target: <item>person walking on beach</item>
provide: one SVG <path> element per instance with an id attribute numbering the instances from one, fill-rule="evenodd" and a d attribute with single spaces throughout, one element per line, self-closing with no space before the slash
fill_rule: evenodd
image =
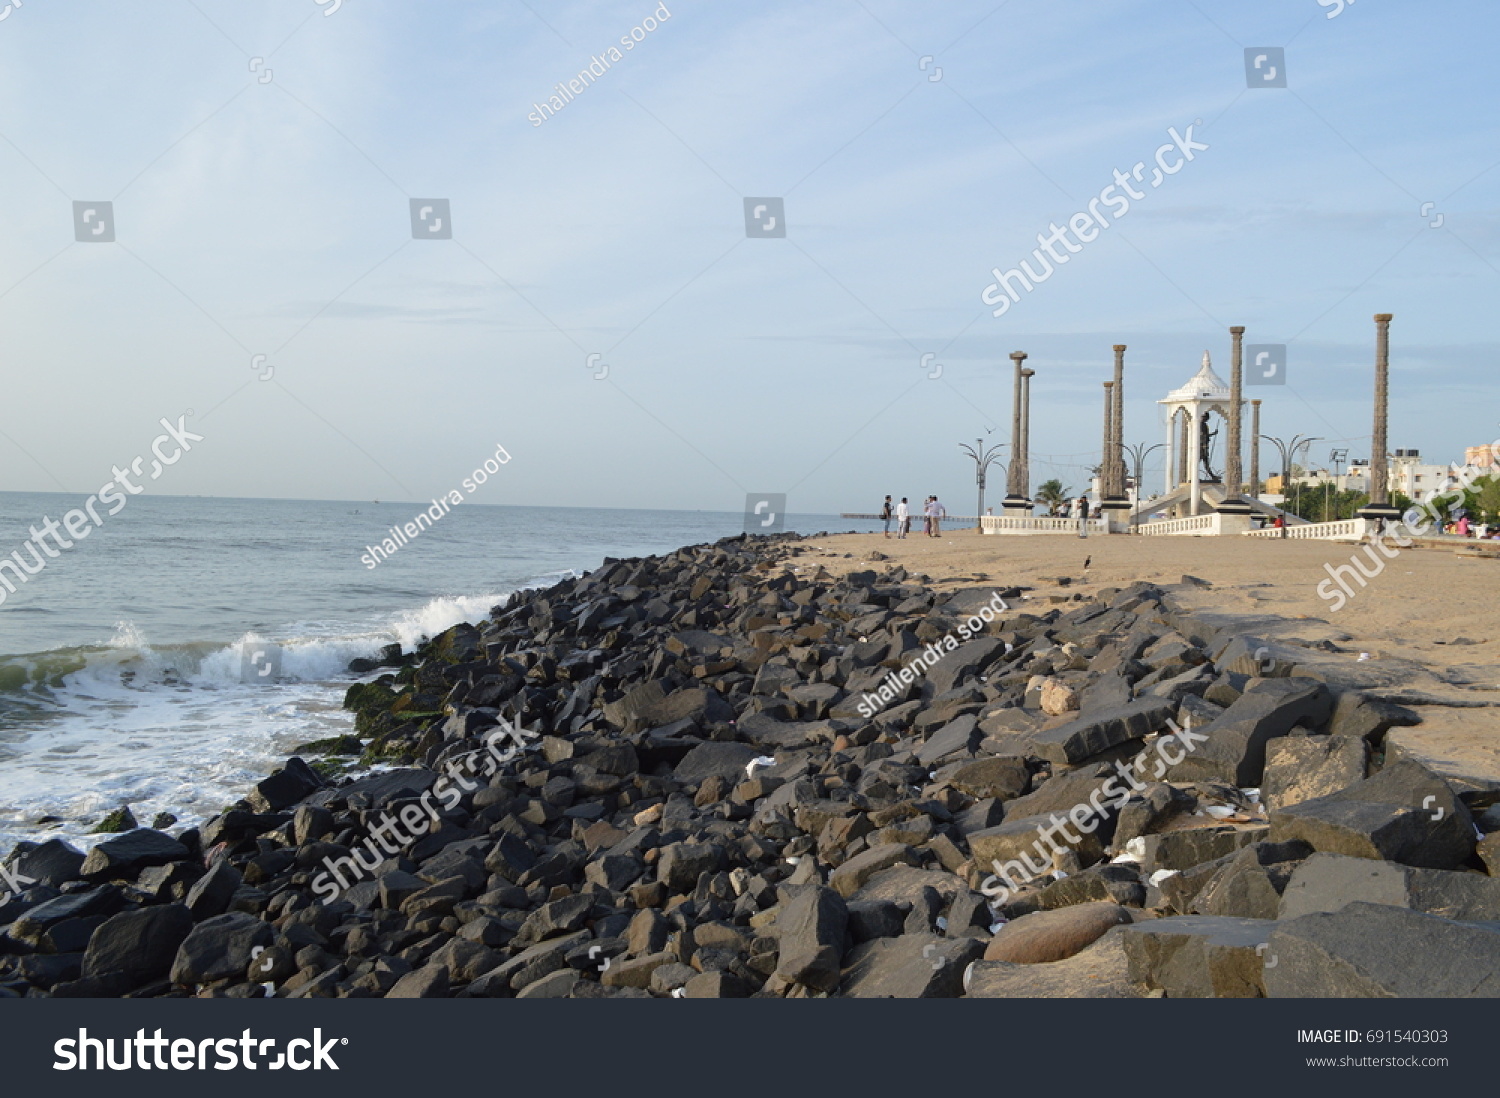
<path id="1" fill-rule="evenodd" d="M 1079 524 L 1078 531 L 1078 536 L 1082 538 L 1087 536 L 1086 529 L 1088 510 L 1087 499 L 1083 496 L 1079 496 L 1072 502 L 1071 513 L 1072 517 L 1078 520 Z"/>
<path id="2" fill-rule="evenodd" d="M 880 516 L 884 524 L 884 537 L 888 540 L 891 536 L 891 524 L 893 516 L 893 512 L 892 497 L 888 493 L 885 497 Z"/>
<path id="3" fill-rule="evenodd" d="M 932 516 L 931 521 L 931 537 L 941 537 L 941 521 L 946 515 L 946 510 L 935 495 L 931 497 L 930 511 Z"/>
<path id="4" fill-rule="evenodd" d="M 910 529 L 910 515 L 907 497 L 903 497 L 895 510 L 898 521 L 898 540 L 905 540 Z"/>

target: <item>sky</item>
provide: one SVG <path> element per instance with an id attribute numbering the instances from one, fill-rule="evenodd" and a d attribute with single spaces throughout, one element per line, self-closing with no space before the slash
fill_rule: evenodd
<path id="1" fill-rule="evenodd" d="M 316 499 L 423 499 L 452 490 L 501 445 L 512 458 L 476 503 L 740 511 L 747 493 L 786 492 L 791 512 L 874 511 L 883 494 L 944 497 L 951 514 L 970 514 L 975 471 L 960 442 L 1010 443 L 1012 350 L 1032 366 L 1032 487 L 1051 476 L 1080 488 L 1099 459 L 1103 392 L 1116 342 L 1126 344 L 1126 442 L 1161 442 L 1160 398 L 1194 374 L 1206 348 L 1227 379 L 1230 325 L 1245 324 L 1247 344 L 1286 344 L 1285 384 L 1250 387 L 1270 436 L 1315 435 L 1311 465 L 1337 447 L 1369 457 L 1375 312 L 1391 312 L 1391 444 L 1443 462 L 1499 435 L 1492 303 L 1500 289 L 1494 4 L 1482 0 L 1397 4 L 1355 0 L 1128 0 L 899 3 L 892 0 L 566 0 L 323 0 L 0 0 L 0 491 L 92 492 L 179 418 L 204 439 L 150 487 L 161 494 Z M 1137 162 L 1148 165 L 1142 197 L 996 318 L 985 289 Z M 1149 186 L 1155 150 L 1192 126 L 1193 159 Z M 539 107 L 598 56 L 610 66 L 553 114 Z M 779 199 L 785 236 L 765 234 L 769 208 L 747 229 L 745 198 Z"/>

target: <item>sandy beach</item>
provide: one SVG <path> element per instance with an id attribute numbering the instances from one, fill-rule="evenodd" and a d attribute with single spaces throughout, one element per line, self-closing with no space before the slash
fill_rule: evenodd
<path id="1" fill-rule="evenodd" d="M 939 581 L 1027 587 L 1029 599 L 1047 604 L 1142 580 L 1174 584 L 1189 574 L 1212 584 L 1184 596 L 1191 608 L 1250 615 L 1275 615 L 1304 622 L 1299 637 L 1335 647 L 1357 661 L 1361 653 L 1411 676 L 1410 688 L 1463 706 L 1414 706 L 1424 723 L 1392 732 L 1392 738 L 1445 773 L 1500 785 L 1500 731 L 1488 706 L 1500 705 L 1500 647 L 1491 638 L 1499 602 L 1500 562 L 1451 548 L 1416 545 L 1402 552 L 1335 614 L 1316 586 L 1329 577 L 1324 565 L 1344 565 L 1359 548 L 1349 543 L 1254 538 L 982 536 L 970 528 L 948 531 L 935 540 L 915 532 L 904 541 L 875 534 L 846 534 L 808 540 L 809 554 L 835 574 L 883 563 L 872 552 Z"/>

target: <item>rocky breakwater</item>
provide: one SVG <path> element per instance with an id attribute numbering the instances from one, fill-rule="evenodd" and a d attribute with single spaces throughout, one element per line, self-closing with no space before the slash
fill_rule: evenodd
<path id="1" fill-rule="evenodd" d="M 438 635 L 396 671 L 348 690 L 365 754 L 387 765 L 352 781 L 292 760 L 225 813 L 177 835 L 136 827 L 83 854 L 58 841 L 21 845 L 5 863 L 16 888 L 0 906 L 0 994 L 37 996 L 532 997 L 1464 996 L 1493 994 L 1500 970 L 1500 824 L 1484 787 L 1455 788 L 1414 759 L 1385 756 L 1385 732 L 1415 716 L 1379 699 L 1372 668 L 1276 619 L 1236 620 L 1179 608 L 1173 588 L 1143 584 L 1090 596 L 937 583 L 895 567 L 830 575 L 796 538 L 730 539 L 657 558 L 608 562 L 591 575 L 515 596 L 483 622 Z M 858 708 L 882 686 L 888 696 L 870 720 Z"/>

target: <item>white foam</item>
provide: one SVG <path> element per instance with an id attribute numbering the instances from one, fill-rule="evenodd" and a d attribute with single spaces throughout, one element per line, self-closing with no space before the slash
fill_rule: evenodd
<path id="1" fill-rule="evenodd" d="M 341 709 L 349 662 L 397 641 L 406 650 L 460 622 L 483 620 L 509 593 L 434 597 L 421 606 L 367 622 L 298 622 L 282 631 L 246 634 L 229 644 L 154 645 L 144 632 L 131 622 L 121 622 L 106 645 L 88 651 L 85 666 L 66 675 L 45 718 L 11 731 L 6 748 L 13 753 L 0 768 L 0 856 L 17 840 L 58 836 L 87 848 L 106 836 L 88 836 L 88 829 L 108 812 L 126 803 L 144 827 L 161 811 L 179 816 L 178 827 L 198 824 L 240 798 L 300 743 L 353 732 L 352 714 Z M 244 646 L 281 648 L 280 678 L 274 683 L 242 681 Z M 53 828 L 36 826 L 42 816 L 60 816 L 64 822 Z"/>

